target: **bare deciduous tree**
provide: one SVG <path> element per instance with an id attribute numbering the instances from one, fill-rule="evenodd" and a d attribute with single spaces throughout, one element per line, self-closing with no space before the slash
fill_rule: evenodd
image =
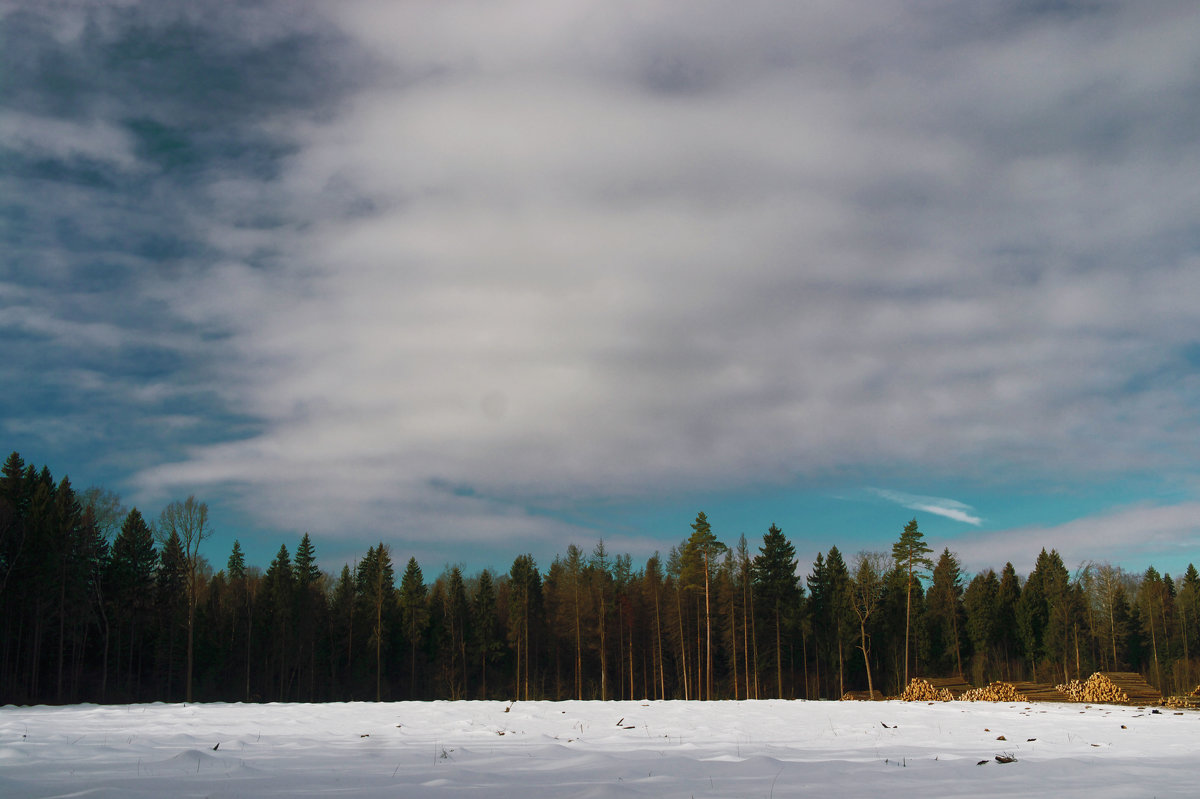
<path id="1" fill-rule="evenodd" d="M 198 502 L 193 494 L 183 501 L 173 501 L 162 510 L 156 532 L 160 541 L 165 542 L 173 533 L 178 536 L 184 552 L 187 571 L 188 614 L 187 621 L 186 686 L 186 701 L 191 702 L 193 693 L 194 639 L 194 625 L 198 591 L 198 581 L 200 561 L 199 548 L 202 541 L 210 537 L 212 532 L 208 522 L 208 508 L 206 503 Z"/>
<path id="2" fill-rule="evenodd" d="M 867 677 L 869 694 L 874 697 L 873 683 L 870 665 L 870 641 L 866 630 L 868 619 L 877 608 L 882 597 L 885 575 L 891 568 L 890 561 L 884 553 L 876 552 L 861 552 L 856 556 L 853 578 L 850 588 L 851 605 L 859 621 L 860 631 L 860 649 L 863 654 Z"/>

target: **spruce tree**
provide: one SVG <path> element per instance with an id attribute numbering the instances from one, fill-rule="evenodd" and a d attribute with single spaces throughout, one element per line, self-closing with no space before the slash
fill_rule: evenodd
<path id="1" fill-rule="evenodd" d="M 953 655 L 956 672 L 961 679 L 963 675 L 960 619 L 963 613 L 962 602 L 961 568 L 956 557 L 946 547 L 933 570 L 931 585 L 927 597 L 927 614 L 932 622 L 929 626 L 933 637 L 931 654 L 939 671 L 947 671 L 949 656 Z"/>
<path id="2" fill-rule="evenodd" d="M 764 607 L 770 611 L 774 633 L 774 645 L 777 698 L 784 698 L 783 685 L 783 629 L 797 610 L 801 598 L 794 547 L 779 528 L 773 522 L 763 539 L 763 544 L 753 562 L 753 571 L 758 594 Z"/>
<path id="3" fill-rule="evenodd" d="M 177 533 L 172 531 L 167 537 L 160 554 L 160 564 L 156 577 L 156 604 L 159 614 L 159 666 L 156 671 L 160 681 L 165 677 L 165 686 L 160 695 L 172 701 L 178 701 L 175 691 L 179 670 L 179 658 L 186 650 L 188 607 L 188 567 L 182 544 Z"/>
<path id="4" fill-rule="evenodd" d="M 141 642 L 150 626 L 150 612 L 153 607 L 153 590 L 158 559 L 152 533 L 136 506 L 128 513 L 112 546 L 109 568 L 109 598 L 117 624 L 118 636 L 118 671 L 122 671 L 120 664 L 124 654 L 126 665 L 124 670 L 126 695 L 130 698 L 136 698 L 139 680 L 135 680 L 135 655 L 140 654 Z M 122 653 L 122 638 L 128 638 L 128 653 Z"/>
<path id="5" fill-rule="evenodd" d="M 375 701 L 382 701 L 382 670 L 384 641 L 392 608 L 396 602 L 393 568 L 388 547 L 381 542 L 375 547 L 371 547 L 363 560 L 359 563 L 356 581 L 359 596 L 365 607 L 367 617 L 371 620 L 371 634 L 368 643 L 375 648 Z"/>
<path id="6" fill-rule="evenodd" d="M 417 652 L 429 620 L 429 611 L 426 599 L 427 590 L 423 580 L 422 572 L 415 558 L 411 556 L 401 580 L 400 593 L 400 606 L 405 633 L 409 643 L 409 663 L 410 667 L 409 694 L 411 698 L 418 698 L 417 674 Z"/>
<path id="7" fill-rule="evenodd" d="M 270 643 L 269 661 L 274 667 L 267 670 L 268 678 L 276 683 L 275 697 L 281 702 L 290 698 L 292 668 L 291 649 L 289 645 L 289 633 L 293 630 L 294 618 L 293 612 L 295 591 L 295 578 L 290 555 L 286 545 L 282 545 L 264 575 L 263 583 L 265 618 L 265 627 L 268 632 Z"/>
<path id="8" fill-rule="evenodd" d="M 966 620 L 966 630 L 975 654 L 972 681 L 978 684 L 988 681 L 989 658 L 993 657 L 997 647 L 997 631 L 998 601 L 1000 582 L 993 569 L 989 569 L 984 572 L 976 575 L 967 586 L 963 596 L 963 603 Z"/>
<path id="9" fill-rule="evenodd" d="M 497 657 L 500 646 L 499 641 L 497 609 L 497 597 L 493 578 L 490 570 L 485 569 L 480 573 L 473 603 L 473 628 L 475 635 L 475 651 L 480 667 L 480 687 L 479 698 L 488 699 L 487 679 L 488 666 Z"/>

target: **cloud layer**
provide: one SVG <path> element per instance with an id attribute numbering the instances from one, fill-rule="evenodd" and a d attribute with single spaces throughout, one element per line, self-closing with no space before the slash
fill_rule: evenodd
<path id="1" fill-rule="evenodd" d="M 871 15 L 835 4 L 678 4 L 569 2 L 283 4 L 238 8 L 139 3 L 52 12 L 21 4 L 6 17 L 31 87 L 8 100 L 0 131 L 17 167 L 3 177 L 28 222 L 0 279 L 0 330 L 31 343 L 5 382 L 41 363 L 54 396 L 85 390 L 104 415 L 67 400 L 53 410 L 61 436 L 85 435 L 133 474 L 142 497 L 225 491 L 262 525 L 331 535 L 395 529 L 416 542 L 546 540 L 579 532 L 554 519 L 574 504 L 846 476 L 885 483 L 918 471 L 928 485 L 952 477 L 985 485 L 1059 483 L 1152 470 L 1181 480 L 1194 471 L 1200 281 L 1196 223 L 1200 89 L 1195 52 L 1200 16 L 1192 4 L 1095 3 L 1041 11 L 1022 3 L 954 10 L 924 3 L 876 2 Z M 926 496 L 892 501 L 976 525 L 970 508 Z M 5 431 L 28 436 L 42 424 L 26 398 Z"/>

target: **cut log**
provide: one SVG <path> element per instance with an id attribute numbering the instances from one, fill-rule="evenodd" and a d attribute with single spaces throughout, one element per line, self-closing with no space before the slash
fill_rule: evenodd
<path id="1" fill-rule="evenodd" d="M 997 681 L 983 687 L 972 689 L 963 693 L 958 699 L 965 701 L 1018 702 L 1026 703 L 1030 701 L 1028 697 L 1018 691 L 1012 683 Z"/>

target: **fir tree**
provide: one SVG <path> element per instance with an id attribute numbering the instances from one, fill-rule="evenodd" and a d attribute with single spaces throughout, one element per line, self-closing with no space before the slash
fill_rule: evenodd
<path id="1" fill-rule="evenodd" d="M 126 679 L 125 689 L 128 696 L 136 696 L 140 681 L 140 669 L 135 669 L 135 661 L 140 654 L 140 644 L 150 625 L 150 612 L 153 607 L 153 589 L 158 558 L 152 533 L 136 506 L 128 513 L 112 546 L 109 568 L 109 599 L 113 607 L 118 633 L 118 672 L 122 656 L 122 638 L 128 638 L 128 650 L 124 672 Z"/>
<path id="2" fill-rule="evenodd" d="M 402 577 L 400 589 L 400 607 L 406 636 L 409 643 L 409 659 L 410 667 L 409 694 L 415 698 L 417 694 L 417 651 L 429 619 L 429 613 L 426 601 L 427 590 L 423 580 L 422 572 L 415 558 L 410 558 Z"/>
<path id="3" fill-rule="evenodd" d="M 960 619 L 963 613 L 962 600 L 961 570 L 957 559 L 946 547 L 933 570 L 931 585 L 927 597 L 927 614 L 931 620 L 930 629 L 933 634 L 932 655 L 935 659 L 936 668 L 941 671 L 947 671 L 949 656 L 953 654 L 956 673 L 963 678 Z"/>
<path id="4" fill-rule="evenodd" d="M 497 599 L 494 580 L 490 571 L 486 569 L 480 573 L 473 604 L 473 627 L 475 634 L 475 648 L 480 668 L 480 699 L 488 699 L 487 681 L 488 665 L 494 661 L 498 654 L 500 646 L 499 641 L 497 610 Z"/>
<path id="5" fill-rule="evenodd" d="M 375 648 L 375 701 L 382 701 L 382 656 L 386 629 L 390 616 L 390 608 L 396 603 L 393 568 L 388 547 L 381 542 L 377 546 L 370 548 L 366 556 L 359 564 L 356 580 L 357 588 L 371 622 L 371 634 L 368 643 Z"/>
<path id="6" fill-rule="evenodd" d="M 775 643 L 774 647 L 777 690 L 776 696 L 783 699 L 783 629 L 796 610 L 801 598 L 794 547 L 776 525 L 772 524 L 764 536 L 759 555 L 754 558 L 753 569 L 758 595 L 771 614 Z"/>

